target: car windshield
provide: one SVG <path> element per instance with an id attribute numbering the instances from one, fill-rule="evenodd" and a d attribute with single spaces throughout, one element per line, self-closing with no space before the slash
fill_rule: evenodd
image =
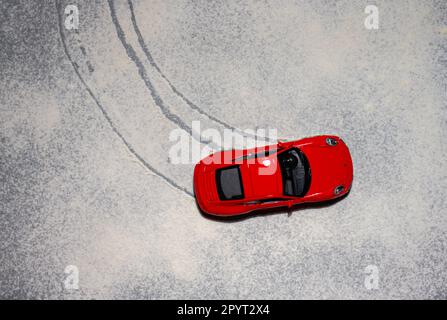
<path id="1" fill-rule="evenodd" d="M 278 155 L 279 162 L 281 170 L 283 185 L 283 191 L 284 195 L 291 196 L 296 196 L 300 197 L 304 196 L 307 192 L 309 188 L 310 184 L 310 177 L 311 175 L 309 165 L 306 157 L 300 150 L 296 148 L 292 148 L 283 152 Z"/>
<path id="2" fill-rule="evenodd" d="M 216 181 L 217 189 L 219 196 L 220 200 L 233 200 L 245 198 L 244 197 L 243 187 L 240 173 L 239 166 L 232 166 L 216 170 Z"/>

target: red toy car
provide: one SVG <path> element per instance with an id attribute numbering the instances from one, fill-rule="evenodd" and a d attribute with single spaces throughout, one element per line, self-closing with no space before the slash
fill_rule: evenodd
<path id="1" fill-rule="evenodd" d="M 336 136 L 323 135 L 287 142 L 279 142 L 275 145 L 245 150 L 230 150 L 217 152 L 203 159 L 195 166 L 194 177 L 194 191 L 197 202 L 202 211 L 211 215 L 226 216 L 240 215 L 256 210 L 278 207 L 290 207 L 296 204 L 331 200 L 344 195 L 350 190 L 353 177 L 353 166 L 350 152 L 343 140 Z"/>

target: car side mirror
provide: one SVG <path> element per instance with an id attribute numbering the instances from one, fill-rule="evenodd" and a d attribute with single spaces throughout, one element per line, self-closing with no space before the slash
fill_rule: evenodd
<path id="1" fill-rule="evenodd" d="M 286 143 L 286 141 L 284 140 L 278 139 L 277 142 L 278 149 L 283 149 L 285 147 Z"/>
<path id="2" fill-rule="evenodd" d="M 287 203 L 289 210 L 293 205 L 293 201 L 292 200 L 288 200 Z"/>

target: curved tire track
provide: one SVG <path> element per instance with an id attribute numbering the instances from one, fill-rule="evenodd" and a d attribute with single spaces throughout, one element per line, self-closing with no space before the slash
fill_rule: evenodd
<path id="1" fill-rule="evenodd" d="M 86 82 L 80 73 L 77 66 L 69 52 L 66 42 L 65 36 L 63 32 L 63 25 L 61 17 L 61 4 L 60 0 L 55 0 L 56 11 L 58 22 L 58 30 L 61 40 L 64 52 L 66 56 L 74 70 L 76 75 L 101 112 L 104 117 L 114 133 L 116 134 L 131 154 L 146 168 L 172 186 L 177 189 L 181 191 L 191 197 L 194 197 L 193 193 L 183 187 L 179 185 L 173 180 L 163 174 L 150 164 L 141 156 L 136 151 L 120 132 L 117 128 L 109 115 L 104 107 L 100 102 Z"/>
<path id="2" fill-rule="evenodd" d="M 157 92 L 149 77 L 145 68 L 131 44 L 127 42 L 125 34 L 119 22 L 115 9 L 114 0 L 108 0 L 109 7 L 112 21 L 117 33 L 117 35 L 125 50 L 127 55 L 137 68 L 139 76 L 143 81 L 149 92 L 154 102 L 159 108 L 164 117 L 189 134 L 200 143 L 209 144 L 214 149 L 219 149 L 221 148 L 210 141 L 205 139 L 201 139 L 200 133 L 194 133 L 191 127 L 186 124 L 180 117 L 170 111 L 168 107 L 164 103 L 162 99 Z"/>
<path id="3" fill-rule="evenodd" d="M 208 113 L 194 103 L 189 99 L 175 87 L 172 83 L 161 70 L 157 63 L 156 63 L 145 42 L 136 20 L 136 17 L 132 0 L 128 0 L 128 3 L 130 11 L 133 28 L 138 38 L 138 42 L 148 61 L 151 66 L 155 68 L 160 75 L 166 82 L 172 91 L 184 101 L 191 109 L 196 111 L 202 115 L 217 123 L 221 125 L 225 128 L 235 131 L 244 136 L 254 138 L 261 139 L 267 142 L 276 142 L 276 140 L 264 136 L 260 136 L 247 133 L 231 125 L 226 122 L 219 119 Z M 109 0 L 109 3 L 113 1 L 114 0 Z M 145 67 L 141 65 L 143 68 Z"/>

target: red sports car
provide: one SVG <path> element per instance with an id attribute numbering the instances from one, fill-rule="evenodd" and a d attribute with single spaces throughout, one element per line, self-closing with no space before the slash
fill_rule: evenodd
<path id="1" fill-rule="evenodd" d="M 326 201 L 345 195 L 350 190 L 353 177 L 353 165 L 349 150 L 343 140 L 336 136 L 323 135 L 287 142 L 279 142 L 275 145 L 243 150 L 230 150 L 217 152 L 203 159 L 195 166 L 194 177 L 194 191 L 197 202 L 202 211 L 211 215 L 230 216 L 245 214 L 257 210 L 279 207 L 291 207 L 296 204 Z"/>

